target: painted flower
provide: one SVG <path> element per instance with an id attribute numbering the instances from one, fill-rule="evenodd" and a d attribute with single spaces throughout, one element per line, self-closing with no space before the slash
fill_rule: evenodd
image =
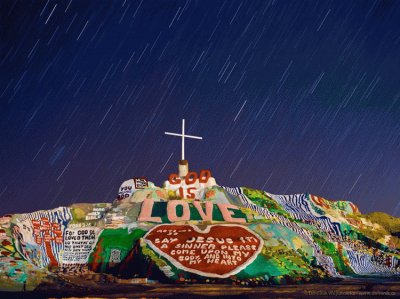
<path id="1" fill-rule="evenodd" d="M 210 198 L 215 197 L 216 193 L 215 190 L 208 190 L 206 193 L 206 198 Z"/>

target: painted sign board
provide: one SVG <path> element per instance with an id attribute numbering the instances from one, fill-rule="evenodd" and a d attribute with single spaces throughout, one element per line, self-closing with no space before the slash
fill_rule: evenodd
<path id="1" fill-rule="evenodd" d="M 88 262 L 89 256 L 96 244 L 100 233 L 102 229 L 95 227 L 88 227 L 86 228 L 82 228 L 66 229 L 64 237 L 64 250 L 62 256 L 62 264 L 84 264 Z"/>
<path id="2" fill-rule="evenodd" d="M 165 189 L 174 191 L 179 198 L 196 199 L 202 199 L 204 195 L 204 189 L 211 187 L 216 185 L 216 181 L 212 176 L 210 170 L 202 170 L 198 173 L 194 172 L 188 172 L 185 177 L 179 177 L 179 175 L 175 173 L 170 174 L 168 180 L 164 184 Z"/>
<path id="3" fill-rule="evenodd" d="M 149 187 L 149 183 L 147 179 L 142 177 L 140 178 L 134 178 L 123 182 L 119 189 L 117 200 L 121 200 L 125 198 L 129 198 L 135 191 Z"/>

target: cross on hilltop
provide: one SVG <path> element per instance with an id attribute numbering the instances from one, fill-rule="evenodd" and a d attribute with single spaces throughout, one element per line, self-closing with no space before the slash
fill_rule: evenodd
<path id="1" fill-rule="evenodd" d="M 185 137 L 187 138 L 198 139 L 202 140 L 202 137 L 190 135 L 185 135 L 185 119 L 182 119 L 182 133 L 180 134 L 177 133 L 165 132 L 166 136 L 167 135 L 177 136 L 182 138 L 182 143 L 181 145 L 182 149 L 181 160 L 184 161 L 185 159 L 185 147 L 184 143 Z"/>

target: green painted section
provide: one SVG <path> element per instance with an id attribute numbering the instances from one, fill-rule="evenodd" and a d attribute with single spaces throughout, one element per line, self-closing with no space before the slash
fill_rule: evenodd
<path id="1" fill-rule="evenodd" d="M 89 262 L 96 271 L 104 272 L 108 268 L 112 250 L 119 250 L 119 258 L 122 262 L 136 243 L 146 232 L 140 229 L 136 229 L 130 232 L 125 228 L 120 228 L 118 229 L 107 229 L 103 230 L 93 251 L 89 258 Z"/>

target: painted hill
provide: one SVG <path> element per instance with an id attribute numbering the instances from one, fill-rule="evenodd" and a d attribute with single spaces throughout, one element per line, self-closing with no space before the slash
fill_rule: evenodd
<path id="1" fill-rule="evenodd" d="M 77 277 L 90 281 L 105 280 L 115 282 L 168 282 L 221 283 L 256 285 L 315 282 L 350 277 L 381 276 L 399 276 L 400 219 L 381 213 L 361 214 L 355 205 L 347 201 L 330 201 L 310 194 L 274 195 L 260 190 L 222 187 L 215 184 L 198 186 L 197 195 L 190 198 L 193 192 L 185 185 L 186 195 L 182 191 L 172 190 L 167 183 L 162 189 L 149 182 L 131 189 L 126 181 L 120 188 L 119 199 L 111 203 L 87 204 L 83 203 L 55 209 L 24 214 L 7 215 L 0 218 L 0 290 L 32 290 L 42 283 L 58 283 L 68 281 L 67 277 Z"/>

